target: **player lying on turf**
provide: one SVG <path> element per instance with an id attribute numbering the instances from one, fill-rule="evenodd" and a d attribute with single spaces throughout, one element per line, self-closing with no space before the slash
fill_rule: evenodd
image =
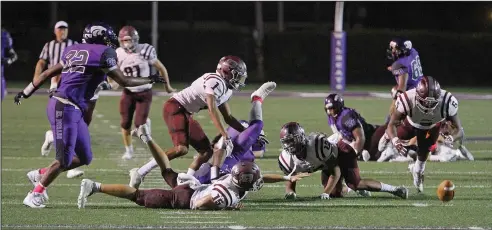
<path id="1" fill-rule="evenodd" d="M 262 176 L 259 168 L 254 162 L 248 161 L 241 161 L 232 166 L 231 173 L 218 178 L 211 184 L 206 184 L 202 185 L 197 179 L 189 175 L 182 173 L 179 174 L 173 171 L 166 153 L 154 142 L 148 132 L 147 125 L 142 125 L 133 133 L 145 142 L 160 168 L 162 176 L 166 182 L 172 189 L 168 190 L 162 189 L 138 189 L 122 184 L 103 184 L 86 179 L 82 180 L 81 185 L 81 190 L 78 199 L 78 208 L 84 208 L 87 202 L 87 197 L 97 193 L 102 193 L 113 196 L 130 200 L 141 206 L 149 208 L 186 209 L 216 210 L 219 209 L 239 209 L 244 206 L 239 202 L 246 196 L 248 191 L 256 191 L 260 190 L 264 182 L 269 183 L 284 181 L 284 177 L 277 175 L 270 176 L 266 175 Z M 290 181 L 297 181 L 309 174 L 304 174 L 293 177 L 289 177 Z"/>
<path id="2" fill-rule="evenodd" d="M 223 156 L 219 152 L 215 151 L 213 155 L 213 159 L 212 166 L 209 177 L 213 180 L 219 176 L 219 168 L 223 168 L 223 172 L 227 173 L 238 160 L 247 160 L 252 161 L 256 158 L 251 150 L 251 147 L 260 148 L 254 150 L 260 150 L 262 145 L 266 144 L 266 141 L 261 134 L 263 127 L 262 107 L 263 101 L 276 87 L 276 82 L 267 82 L 251 94 L 251 102 L 250 121 L 247 126 L 242 126 L 244 130 L 242 131 L 235 130 L 232 126 L 227 130 L 227 134 L 231 141 L 234 147 L 226 154 L 228 155 L 223 165 L 221 166 Z M 153 168 L 158 167 L 155 159 L 137 169 L 137 168 L 130 170 L 130 186 L 137 188 L 144 178 Z M 225 138 L 220 133 L 212 142 L 219 142 L 219 148 L 223 148 L 220 146 L 225 146 L 224 141 Z M 211 166 L 205 162 L 199 166 L 202 167 L 200 175 L 195 175 L 203 178 L 205 169 L 204 167 Z"/>
<path id="3" fill-rule="evenodd" d="M 135 78 L 125 77 L 117 67 L 117 59 L 115 50 L 117 37 L 112 28 L 105 24 L 100 23 L 87 25 L 83 33 L 83 43 L 70 46 L 66 48 L 59 63 L 45 71 L 22 91 L 15 96 L 14 102 L 19 105 L 22 98 L 28 98 L 49 78 L 62 73 L 61 85 L 53 94 L 47 106 L 47 115 L 55 136 L 56 158 L 48 167 L 39 169 L 41 176 L 40 181 L 32 181 L 36 184 L 34 190 L 28 193 L 23 202 L 26 205 L 32 208 L 44 208 L 47 200 L 46 188 L 54 181 L 61 172 L 90 164 L 92 160 L 92 154 L 89 129 L 83 118 L 88 108 L 87 101 L 94 96 L 95 91 L 99 84 L 105 80 L 107 75 L 123 86 L 134 86 L 165 81 L 157 75 L 147 78 Z"/>
<path id="4" fill-rule="evenodd" d="M 429 154 L 430 148 L 438 140 L 441 122 L 445 121 L 450 121 L 457 131 L 448 137 L 451 143 L 455 140 L 461 141 L 463 137 L 463 129 L 458 114 L 458 100 L 449 92 L 442 89 L 435 78 L 428 76 L 424 76 L 415 89 L 409 90 L 399 95 L 396 104 L 396 110 L 392 115 L 386 133 L 382 138 L 380 143 L 384 148 L 390 141 L 400 154 L 404 156 L 408 155 L 408 149 L 404 148 L 402 140 L 409 140 L 416 136 L 418 146 L 417 157 L 415 165 L 412 169 L 413 182 L 418 192 L 423 192 L 423 185 L 425 164 Z"/>
<path id="5" fill-rule="evenodd" d="M 353 190 L 362 190 L 382 192 L 387 192 L 404 199 L 408 198 L 408 189 L 401 187 L 397 187 L 379 182 L 371 179 L 361 179 L 360 177 L 355 150 L 347 143 L 340 141 L 335 145 L 330 143 L 326 135 L 319 133 L 312 133 L 306 136 L 303 128 L 296 122 L 289 122 L 282 126 L 280 133 L 280 139 L 283 150 L 280 155 L 278 160 L 280 169 L 287 175 L 295 175 L 296 173 L 307 172 L 311 173 L 316 171 L 321 170 L 322 182 L 324 189 L 321 195 L 321 199 L 328 199 L 341 196 L 342 188 L 341 177 L 345 180 L 347 186 Z M 286 182 L 286 198 L 295 198 L 296 194 L 295 190 L 296 186 L 296 182 Z"/>

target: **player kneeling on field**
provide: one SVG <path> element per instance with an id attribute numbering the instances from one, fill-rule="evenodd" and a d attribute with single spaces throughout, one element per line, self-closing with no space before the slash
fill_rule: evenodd
<path id="1" fill-rule="evenodd" d="M 113 196 L 130 200 L 141 206 L 149 208 L 182 209 L 201 209 L 205 210 L 228 209 L 241 209 L 243 206 L 240 202 L 246 195 L 248 191 L 258 191 L 262 186 L 264 182 L 274 182 L 283 181 L 284 177 L 263 177 L 258 166 L 253 162 L 241 161 L 234 165 L 230 173 L 219 178 L 211 184 L 201 184 L 195 177 L 182 173 L 178 174 L 172 170 L 169 160 L 164 152 L 152 139 L 148 132 L 148 127 L 144 124 L 134 133 L 146 143 L 157 162 L 160 168 L 163 178 L 172 189 L 168 190 L 162 189 L 150 189 L 144 190 L 132 188 L 128 185 L 118 184 L 103 184 L 86 179 L 82 180 L 80 193 L 78 199 L 78 208 L 84 208 L 87 201 L 87 197 L 95 193 L 104 193 Z M 308 175 L 304 174 L 296 177 L 290 177 L 291 181 L 296 181 Z"/>
<path id="2" fill-rule="evenodd" d="M 387 192 L 404 199 L 408 198 L 408 189 L 401 187 L 397 187 L 370 179 L 362 179 L 360 178 L 356 155 L 354 150 L 341 142 L 336 145 L 329 142 L 327 136 L 321 133 L 312 133 L 306 136 L 303 128 L 296 122 L 289 122 L 282 127 L 280 133 L 280 139 L 283 150 L 280 155 L 278 160 L 280 169 L 286 174 L 291 175 L 302 172 L 314 172 L 322 169 L 322 181 L 324 188 L 323 192 L 320 197 L 322 199 L 329 199 L 332 197 L 340 197 L 342 192 L 342 184 L 340 180 L 343 178 L 350 189 L 358 191 L 363 190 L 367 195 L 367 191 Z M 286 182 L 286 198 L 296 198 L 295 190 L 296 182 Z"/>

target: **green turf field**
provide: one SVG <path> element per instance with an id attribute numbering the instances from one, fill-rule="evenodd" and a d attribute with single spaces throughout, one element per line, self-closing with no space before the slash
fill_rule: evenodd
<path id="1" fill-rule="evenodd" d="M 90 197 L 87 209 L 77 210 L 77 199 L 81 179 L 67 179 L 64 173 L 48 190 L 50 199 L 47 208 L 39 210 L 24 207 L 22 201 L 32 187 L 26 176 L 27 171 L 49 165 L 54 155 L 53 150 L 48 157 L 41 157 L 40 148 L 49 125 L 45 113 L 47 96 L 33 96 L 18 107 L 11 103 L 12 95 L 8 95 L 2 106 L 2 227 L 30 228 L 43 226 L 50 229 L 61 228 L 124 228 L 156 226 L 194 228 L 209 226 L 214 229 L 235 226 L 253 226 L 270 228 L 288 226 L 313 228 L 321 226 L 342 227 L 424 227 L 465 228 L 472 227 L 491 228 L 492 221 L 492 142 L 469 142 L 465 144 L 474 155 L 476 162 L 437 163 L 429 162 L 426 167 L 425 195 L 416 195 L 406 163 L 360 163 L 362 176 L 379 180 L 391 184 L 408 186 L 411 192 L 409 200 L 401 200 L 390 195 L 373 193 L 374 197 L 364 198 L 351 195 L 342 199 L 322 201 L 317 197 L 322 191 L 318 172 L 298 183 L 299 200 L 291 202 L 283 200 L 284 191 L 283 183 L 265 185 L 260 192 L 250 195 L 245 202 L 245 209 L 240 211 L 196 211 L 156 210 L 144 209 L 130 202 L 98 194 Z M 126 162 L 120 158 L 124 150 L 119 130 L 118 97 L 100 97 L 90 128 L 94 155 L 92 165 L 82 168 L 87 173 L 83 176 L 104 183 L 129 183 L 128 170 L 141 165 L 152 156 L 138 140 L 134 140 L 137 158 Z M 264 173 L 281 173 L 277 165 L 280 144 L 278 139 L 279 127 L 289 121 L 299 121 L 307 131 L 323 131 L 331 134 L 322 107 L 322 99 L 266 98 L 264 105 L 265 131 L 270 141 L 265 158 L 257 161 Z M 491 101 L 480 100 L 460 100 L 460 115 L 467 136 L 492 136 L 492 129 L 488 123 Z M 346 98 L 346 106 L 357 108 L 370 123 L 378 124 L 383 122 L 389 105 L 389 100 L 369 98 Z M 162 116 L 162 105 L 167 97 L 155 97 L 151 113 L 153 138 L 164 148 L 171 144 Z M 446 204 L 439 202 L 436 197 L 436 186 L 444 179 L 452 180 L 457 185 L 455 200 Z M 249 113 L 249 99 L 236 96 L 230 103 L 236 117 L 246 119 Z M 143 188 L 166 188 L 158 172 L 154 171 L 145 180 Z M 209 136 L 215 135 L 215 130 L 205 111 L 195 116 Z M 190 152 L 186 157 L 172 161 L 173 168 L 186 171 L 194 152 Z"/>

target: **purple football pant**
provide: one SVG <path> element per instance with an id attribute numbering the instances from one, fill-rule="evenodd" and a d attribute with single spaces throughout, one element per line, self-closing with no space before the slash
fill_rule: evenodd
<path id="1" fill-rule="evenodd" d="M 220 175 L 226 174 L 230 173 L 233 166 L 237 163 L 241 161 L 254 161 L 255 157 L 251 150 L 251 146 L 256 143 L 257 140 L 260 135 L 263 128 L 263 121 L 259 120 L 254 120 L 249 123 L 249 127 L 234 137 L 232 139 L 234 146 L 233 150 L 231 155 L 225 158 L 224 162 L 220 170 Z M 204 174 L 200 173 L 195 174 L 198 180 L 203 184 L 210 183 L 210 166 L 204 163 L 197 172 L 207 170 Z"/>
<path id="2" fill-rule="evenodd" d="M 54 139 L 56 150 L 56 160 L 60 161 L 62 168 L 69 168 L 72 162 L 73 157 L 77 156 L 83 164 L 89 165 L 92 160 L 92 154 L 90 142 L 90 136 L 88 127 L 83 118 L 83 112 L 72 105 L 65 104 L 54 98 L 50 98 L 47 108 L 47 115 L 54 135 Z"/>

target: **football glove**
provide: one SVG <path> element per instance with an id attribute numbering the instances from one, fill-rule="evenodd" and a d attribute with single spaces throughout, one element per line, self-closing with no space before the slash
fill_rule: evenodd
<path id="1" fill-rule="evenodd" d="M 14 103 L 18 105 L 22 104 L 21 103 L 21 99 L 23 98 L 27 98 L 27 97 L 22 91 L 18 93 L 14 98 Z"/>
<path id="2" fill-rule="evenodd" d="M 408 149 L 404 147 L 402 142 L 401 141 L 398 137 L 394 137 L 391 141 L 392 141 L 393 147 L 397 150 L 399 154 L 405 157 L 407 156 L 408 150 Z"/>
<path id="3" fill-rule="evenodd" d="M 224 146 L 223 146 L 226 152 L 226 157 L 229 157 L 232 153 L 234 145 L 231 139 L 229 138 L 228 138 L 224 140 Z"/>
<path id="4" fill-rule="evenodd" d="M 331 199 L 329 194 L 325 193 L 322 193 L 320 196 L 320 197 L 322 200 Z"/>
<path id="5" fill-rule="evenodd" d="M 257 140 L 261 142 L 263 142 L 267 144 L 269 144 L 269 142 L 267 138 L 266 139 L 266 135 L 262 134 L 260 134 Z"/>
<path id="6" fill-rule="evenodd" d="M 163 78 L 159 75 L 150 75 L 149 78 L 151 80 L 151 84 L 156 83 L 166 83 L 165 79 Z"/>
<path id="7" fill-rule="evenodd" d="M 454 139 L 452 135 L 445 135 L 444 138 L 444 144 L 449 147 L 453 147 L 454 143 Z"/>

